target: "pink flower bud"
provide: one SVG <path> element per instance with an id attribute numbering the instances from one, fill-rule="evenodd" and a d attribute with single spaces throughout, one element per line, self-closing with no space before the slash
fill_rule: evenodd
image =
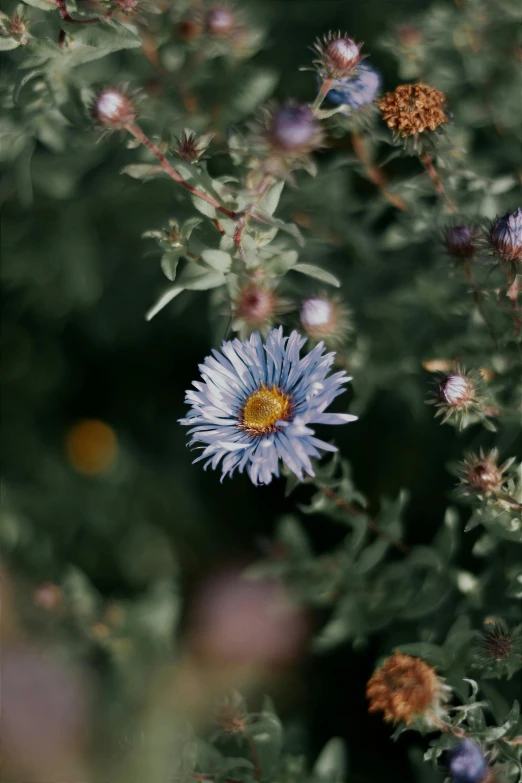
<path id="1" fill-rule="evenodd" d="M 95 118 L 100 124 L 108 128 L 115 129 L 125 129 L 136 120 L 136 110 L 134 105 L 124 92 L 115 88 L 104 88 L 95 99 L 92 112 Z"/>

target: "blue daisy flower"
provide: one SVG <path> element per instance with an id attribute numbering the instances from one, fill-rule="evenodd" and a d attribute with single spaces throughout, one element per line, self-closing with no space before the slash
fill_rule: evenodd
<path id="1" fill-rule="evenodd" d="M 372 103 L 378 94 L 381 84 L 381 80 L 379 74 L 372 68 L 369 65 L 361 64 L 353 76 L 334 80 L 332 89 L 327 93 L 327 100 L 336 105 L 344 104 L 355 110 Z"/>
<path id="2" fill-rule="evenodd" d="M 186 403 L 192 406 L 187 417 L 179 421 L 190 428 L 190 446 L 201 444 L 203 451 L 196 461 L 206 459 L 205 468 L 210 465 L 215 469 L 222 460 L 222 477 L 246 470 L 254 484 L 269 484 L 274 476 L 279 476 L 279 459 L 302 481 L 303 473 L 314 476 L 310 457 L 321 457 L 320 451 L 337 451 L 336 447 L 316 438 L 310 424 L 343 424 L 357 419 L 353 415 L 325 412 L 335 397 L 344 391 L 342 385 L 352 379 L 342 371 L 326 376 L 334 361 L 335 353 L 324 353 L 324 344 L 320 343 L 302 359 L 299 352 L 306 342 L 296 330 L 285 338 L 281 328 L 270 331 L 264 345 L 259 332 L 253 333 L 248 341 L 227 341 L 200 365 L 202 381 L 194 382 L 195 390 L 186 391 Z"/>

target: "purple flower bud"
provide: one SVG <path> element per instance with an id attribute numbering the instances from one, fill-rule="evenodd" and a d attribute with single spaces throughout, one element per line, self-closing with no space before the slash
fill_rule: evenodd
<path id="1" fill-rule="evenodd" d="M 486 760 L 479 745 L 475 742 L 466 738 L 449 750 L 449 760 L 448 765 L 452 783 L 483 783 L 487 775 L 488 767 Z"/>
<path id="2" fill-rule="evenodd" d="M 205 20 L 205 25 L 208 32 L 215 36 L 226 36 L 233 30 L 236 24 L 235 14 L 226 6 L 216 6 L 208 11 Z"/>
<path id="3" fill-rule="evenodd" d="M 269 131 L 270 138 L 274 146 L 290 152 L 306 151 L 314 148 L 317 144 L 320 137 L 320 126 L 312 111 L 308 105 L 287 105 L 277 110 L 272 116 Z"/>
<path id="4" fill-rule="evenodd" d="M 490 242 L 495 252 L 505 261 L 509 262 L 522 260 L 522 208 L 519 207 L 513 211 L 507 213 L 503 216 L 497 219 L 491 228 L 490 233 Z"/>
<path id="5" fill-rule="evenodd" d="M 475 253 L 475 248 L 474 244 L 475 236 L 473 227 L 468 225 L 459 225 L 446 229 L 444 238 L 444 242 L 448 252 L 452 257 L 460 260 L 471 259 Z"/>
<path id="6" fill-rule="evenodd" d="M 336 105 L 345 104 L 355 110 L 372 103 L 376 97 L 381 84 L 381 80 L 379 74 L 369 66 L 362 64 L 358 68 L 354 76 L 337 79 L 333 82 L 333 87 L 327 94 L 327 100 Z"/>

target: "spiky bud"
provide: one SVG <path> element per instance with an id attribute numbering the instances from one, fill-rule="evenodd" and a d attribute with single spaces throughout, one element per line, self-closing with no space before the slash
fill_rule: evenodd
<path id="1" fill-rule="evenodd" d="M 176 139 L 176 153 L 183 159 L 190 162 L 195 162 L 201 159 L 211 142 L 215 134 L 213 133 L 207 133 L 200 137 L 195 133 L 187 129 L 183 129 L 179 139 Z"/>
<path id="2" fill-rule="evenodd" d="M 475 494 L 487 496 L 500 492 L 504 483 L 504 475 L 513 462 L 514 458 L 507 460 L 502 466 L 498 465 L 499 452 L 496 448 L 485 454 L 481 449 L 479 455 L 471 453 L 466 456 L 457 474 L 461 480 L 460 492 L 464 494 Z"/>
<path id="3" fill-rule="evenodd" d="M 108 129 L 124 129 L 128 127 L 136 120 L 137 113 L 134 104 L 122 90 L 110 87 L 107 87 L 102 89 L 95 99 L 92 109 L 93 115 L 100 125 Z"/>
<path id="4" fill-rule="evenodd" d="M 361 54 L 361 45 L 359 45 L 345 33 L 345 34 L 331 32 L 321 40 L 319 39 L 315 42 L 314 47 L 320 58 L 314 61 L 317 66 L 320 73 L 323 77 L 330 78 L 342 78 L 352 74 L 362 59 Z"/>
<path id="5" fill-rule="evenodd" d="M 301 154 L 310 151 L 319 145 L 322 136 L 320 124 L 308 105 L 288 104 L 276 110 L 270 117 L 268 132 L 268 137 L 273 147 L 285 152 Z"/>
<path id="6" fill-rule="evenodd" d="M 496 219 L 491 228 L 489 234 L 489 240 L 494 251 L 503 261 L 510 262 L 517 262 L 522 261 L 522 208 L 520 207 L 512 211 L 507 213 L 503 216 Z"/>
<path id="7" fill-rule="evenodd" d="M 205 27 L 208 33 L 217 37 L 223 37 L 227 36 L 233 31 L 237 24 L 236 17 L 232 10 L 225 6 L 216 6 L 208 11 L 205 17 Z"/>
<path id="8" fill-rule="evenodd" d="M 326 99 L 335 105 L 346 105 L 355 110 L 372 103 L 375 99 L 380 89 L 381 81 L 379 74 L 368 65 L 361 64 L 357 70 L 352 76 L 334 80 L 332 88 L 327 94 Z"/>
<path id="9" fill-rule="evenodd" d="M 450 690 L 438 676 L 434 668 L 423 660 L 395 651 L 374 673 L 367 684 L 366 695 L 370 703 L 369 712 L 384 712 L 384 720 L 395 723 L 403 722 L 408 726 L 414 722 L 421 722 L 427 725 L 434 725 L 440 717 L 444 704 L 448 697 Z"/>
<path id="10" fill-rule="evenodd" d="M 316 340 L 323 340 L 328 344 L 335 344 L 343 341 L 348 332 L 352 331 L 350 312 L 341 302 L 338 298 L 329 298 L 325 293 L 318 296 L 312 296 L 302 301 L 300 309 L 300 320 L 303 328 L 309 336 Z"/>
<path id="11" fill-rule="evenodd" d="M 223 733 L 230 736 L 242 734 L 245 730 L 248 716 L 245 703 L 241 695 L 238 691 L 234 690 L 230 695 L 222 698 L 217 705 L 213 713 L 214 720 Z"/>
<path id="12" fill-rule="evenodd" d="M 483 783 L 488 773 L 488 764 L 479 745 L 468 738 L 465 738 L 449 750 L 448 755 L 448 767 L 451 779 L 451 783 Z"/>
<path id="13" fill-rule="evenodd" d="M 446 229 L 444 235 L 444 243 L 449 254 L 453 258 L 459 261 L 470 260 L 475 254 L 475 228 L 469 225 L 463 224 L 455 226 Z"/>
<path id="14" fill-rule="evenodd" d="M 428 130 L 434 131 L 442 124 L 447 122 L 448 118 L 444 110 L 446 99 L 445 94 L 436 88 L 421 83 L 400 85 L 392 92 L 387 93 L 379 104 L 382 117 L 390 129 L 405 137 L 422 133 Z"/>
<path id="15" fill-rule="evenodd" d="M 275 311 L 277 302 L 274 292 L 261 285 L 252 282 L 240 291 L 236 304 L 235 311 L 235 316 L 252 326 L 261 325 L 269 321 Z"/>

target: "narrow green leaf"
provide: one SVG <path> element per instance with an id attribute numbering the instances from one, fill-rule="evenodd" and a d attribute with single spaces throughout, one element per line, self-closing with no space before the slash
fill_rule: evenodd
<path id="1" fill-rule="evenodd" d="M 329 285 L 336 287 L 340 287 L 340 281 L 330 273 L 321 268 L 314 265 L 303 263 L 299 263 L 293 267 L 293 271 L 297 271 L 301 273 L 319 280 Z"/>
<path id="2" fill-rule="evenodd" d="M 153 307 L 147 312 L 145 317 L 147 321 L 149 321 L 172 300 L 180 293 L 181 293 L 184 287 L 177 286 L 173 286 L 168 289 L 164 293 L 159 299 Z"/>

